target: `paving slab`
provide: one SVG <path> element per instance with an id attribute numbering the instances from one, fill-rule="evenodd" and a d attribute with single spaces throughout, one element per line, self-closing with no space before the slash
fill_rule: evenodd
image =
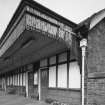
<path id="1" fill-rule="evenodd" d="M 0 105 L 51 105 L 49 104 L 48 104 L 43 101 L 37 101 L 33 99 L 22 97 L 24 96 L 12 95 L 8 95 L 7 93 L 7 96 L 4 92 L 0 91 Z"/>

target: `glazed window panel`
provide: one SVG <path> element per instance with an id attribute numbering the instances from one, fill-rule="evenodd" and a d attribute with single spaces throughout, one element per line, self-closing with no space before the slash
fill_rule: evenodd
<path id="1" fill-rule="evenodd" d="M 34 85 L 38 85 L 38 73 L 36 71 L 34 74 Z"/>
<path id="2" fill-rule="evenodd" d="M 49 67 L 49 87 L 56 87 L 56 66 L 52 66 L 54 67 Z"/>
<path id="3" fill-rule="evenodd" d="M 20 86 L 22 86 L 22 73 L 20 73 Z"/>
<path id="4" fill-rule="evenodd" d="M 15 87 L 17 82 L 16 79 L 17 81 L 16 75 L 15 73 Z"/>
<path id="5" fill-rule="evenodd" d="M 8 76 L 6 79 L 6 83 L 8 86 Z M 2 82 L 2 77 L 1 80 Z"/>
<path id="6" fill-rule="evenodd" d="M 15 85 L 17 86 L 17 73 L 15 76 L 15 83 L 16 81 Z"/>
<path id="7" fill-rule="evenodd" d="M 15 85 L 15 80 L 16 82 L 15 78 L 15 74 L 14 77 L 14 87 Z"/>
<path id="8" fill-rule="evenodd" d="M 58 62 L 61 63 L 59 62 L 63 62 L 67 61 L 67 53 L 66 52 L 59 55 L 59 57 Z"/>
<path id="9" fill-rule="evenodd" d="M 14 75 L 14 85 L 16 85 L 16 75 Z"/>
<path id="10" fill-rule="evenodd" d="M 7 85 L 9 85 L 9 77 L 7 77 Z"/>
<path id="11" fill-rule="evenodd" d="M 14 86 L 14 82 L 15 78 L 14 80 L 14 74 L 13 77 L 13 84 Z"/>
<path id="12" fill-rule="evenodd" d="M 13 77 L 13 86 L 15 82 L 14 74 Z"/>
<path id="13" fill-rule="evenodd" d="M 12 78 L 12 86 L 13 84 L 13 75 L 11 76 Z"/>
<path id="14" fill-rule="evenodd" d="M 27 85 L 26 84 L 26 73 L 23 73 L 23 86 Z"/>
<path id="15" fill-rule="evenodd" d="M 9 77 L 9 86 L 10 84 L 10 75 Z"/>
<path id="16" fill-rule="evenodd" d="M 50 65 L 55 64 L 56 64 L 56 56 L 54 56 L 50 58 L 49 61 Z"/>
<path id="17" fill-rule="evenodd" d="M 43 59 L 45 60 L 41 60 L 40 63 L 40 67 L 44 67 L 48 65 L 47 63 L 47 59 Z"/>
<path id="18" fill-rule="evenodd" d="M 69 65 L 69 88 L 80 88 L 80 81 L 81 79 L 80 76 L 81 78 L 80 74 L 80 70 L 79 66 L 77 62 L 71 62 Z"/>
<path id="19" fill-rule="evenodd" d="M 20 77 L 18 73 L 18 87 L 20 85 L 19 82 L 20 81 L 19 77 Z"/>
<path id="20" fill-rule="evenodd" d="M 10 76 L 10 85 L 12 85 L 12 76 Z"/>
<path id="21" fill-rule="evenodd" d="M 9 75 L 8 77 L 8 87 L 9 85 Z"/>
<path id="22" fill-rule="evenodd" d="M 58 65 L 58 87 L 61 88 L 67 88 L 67 64 L 61 64 L 63 65 Z"/>
<path id="23" fill-rule="evenodd" d="M 14 76 L 14 84 L 16 87 L 16 73 Z"/>
<path id="24" fill-rule="evenodd" d="M 8 76 L 7 78 L 7 86 L 8 84 Z"/>
<path id="25" fill-rule="evenodd" d="M 15 85 L 15 75 L 13 75 L 13 85 Z"/>
<path id="26" fill-rule="evenodd" d="M 18 74 L 16 75 L 17 79 L 17 87 L 18 85 Z"/>

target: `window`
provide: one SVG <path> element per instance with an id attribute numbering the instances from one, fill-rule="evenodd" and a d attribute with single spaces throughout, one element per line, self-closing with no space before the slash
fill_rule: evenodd
<path id="1" fill-rule="evenodd" d="M 9 87 L 9 75 L 7 78 L 7 84 Z"/>
<path id="2" fill-rule="evenodd" d="M 18 74 L 16 75 L 17 79 L 17 87 L 18 85 Z"/>
<path id="3" fill-rule="evenodd" d="M 14 79 L 15 81 L 14 76 L 13 74 L 13 76 L 13 86 L 15 82 Z"/>
<path id="4" fill-rule="evenodd" d="M 13 73 L 11 77 L 12 77 L 12 86 L 13 84 Z"/>
<path id="5" fill-rule="evenodd" d="M 45 60 L 41 60 L 40 63 L 40 67 L 44 67 L 47 66 L 47 59 L 43 59 Z"/>
<path id="6" fill-rule="evenodd" d="M 12 85 L 12 76 L 10 76 L 10 85 Z"/>
<path id="7" fill-rule="evenodd" d="M 14 87 L 15 85 L 15 73 L 14 75 Z"/>
<path id="8" fill-rule="evenodd" d="M 22 86 L 22 73 L 20 73 L 20 86 Z"/>
<path id="9" fill-rule="evenodd" d="M 52 66 L 54 67 L 49 67 L 49 87 L 56 87 L 56 66 Z"/>
<path id="10" fill-rule="evenodd" d="M 67 88 L 67 64 L 61 64 L 63 65 L 58 65 L 58 87 L 61 88 Z"/>
<path id="11" fill-rule="evenodd" d="M 17 78 L 15 73 L 15 87 L 17 84 Z"/>
<path id="12" fill-rule="evenodd" d="M 67 61 L 67 53 L 63 53 L 59 55 L 59 62 L 62 62 Z"/>
<path id="13" fill-rule="evenodd" d="M 49 61 L 51 61 L 49 63 L 51 64 L 49 65 L 56 64 L 56 56 L 52 56 L 54 57 L 51 57 Z"/>
<path id="14" fill-rule="evenodd" d="M 19 80 L 20 77 L 18 73 L 18 87 L 20 84 L 20 78 Z"/>
<path id="15" fill-rule="evenodd" d="M 17 87 L 17 73 L 15 76 L 15 84 Z"/>
<path id="16" fill-rule="evenodd" d="M 38 85 L 38 73 L 36 71 L 34 74 L 34 85 Z"/>
<path id="17" fill-rule="evenodd" d="M 26 84 L 26 73 L 23 73 L 23 86 L 27 85 Z"/>
<path id="18" fill-rule="evenodd" d="M 77 62 L 73 62 L 69 64 L 69 88 L 80 88 L 80 70 L 79 66 Z"/>

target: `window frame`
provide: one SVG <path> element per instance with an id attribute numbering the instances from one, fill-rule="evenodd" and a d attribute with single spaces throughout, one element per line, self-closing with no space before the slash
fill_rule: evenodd
<path id="1" fill-rule="evenodd" d="M 49 87 L 49 81 L 48 84 L 48 88 L 51 89 L 59 89 L 64 90 L 62 89 L 67 90 L 80 91 L 81 88 L 69 88 L 69 66 L 70 62 L 76 61 L 79 62 L 75 59 L 70 60 L 70 50 L 67 50 L 67 51 L 54 55 L 55 57 L 56 55 L 56 64 L 50 64 L 49 60 L 48 61 L 48 68 L 52 66 L 56 66 L 56 87 Z M 57 81 L 58 77 L 58 66 L 63 64 L 66 64 L 67 66 L 67 87 L 66 88 L 62 88 L 58 87 L 58 79 Z M 62 55 L 63 53 L 67 53 L 67 59 L 68 60 L 64 61 L 59 62 L 59 55 Z M 50 59 L 50 57 L 48 58 L 49 59 Z M 50 56 L 52 57 L 54 56 Z M 49 76 L 49 72 L 48 75 Z M 81 74 L 79 75 L 81 76 Z M 81 83 L 81 81 L 79 82 Z M 49 78 L 50 77 L 48 77 L 48 78 Z M 81 78 L 82 77 L 80 77 L 80 78 Z M 80 85 L 81 85 L 82 84 L 80 84 Z"/>
<path id="2" fill-rule="evenodd" d="M 64 63 L 56 65 L 58 66 L 58 73 L 57 77 L 58 75 L 57 82 L 57 88 L 63 89 L 67 89 L 68 88 L 67 79 L 68 79 L 67 74 L 68 70 L 67 67 L 67 63 Z M 58 86 L 59 82 L 58 84 L 59 80 L 59 66 L 63 66 L 61 65 L 66 65 L 66 87 L 62 87 Z"/>
<path id="3" fill-rule="evenodd" d="M 57 71 L 56 73 L 57 70 L 56 65 L 52 65 L 54 66 L 49 66 L 48 73 L 48 88 L 56 88 L 57 86 Z M 49 86 L 49 81 L 50 83 L 49 79 L 50 75 L 49 74 L 50 68 L 53 68 L 51 67 L 55 67 L 55 78 L 56 76 L 55 81 L 55 86 Z"/>
<path id="4" fill-rule="evenodd" d="M 38 85 L 38 76 L 38 71 L 35 71 L 34 74 L 34 83 L 35 86 Z M 36 80 L 35 79 L 35 74 L 37 74 L 37 80 Z M 37 83 L 35 83 L 36 82 L 37 81 Z"/>

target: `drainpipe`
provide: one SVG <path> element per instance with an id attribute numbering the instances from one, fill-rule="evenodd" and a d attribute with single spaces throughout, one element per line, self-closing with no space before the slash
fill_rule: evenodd
<path id="1" fill-rule="evenodd" d="M 85 39 L 83 39 L 80 41 L 80 45 L 82 53 L 82 68 L 81 81 L 81 86 L 82 90 L 81 88 L 82 92 L 82 105 L 85 105 L 85 93 L 84 95 L 85 91 L 85 85 L 84 87 L 85 81 L 84 82 L 85 76 L 85 65 L 86 51 L 87 43 L 87 39 L 83 38 Z"/>

